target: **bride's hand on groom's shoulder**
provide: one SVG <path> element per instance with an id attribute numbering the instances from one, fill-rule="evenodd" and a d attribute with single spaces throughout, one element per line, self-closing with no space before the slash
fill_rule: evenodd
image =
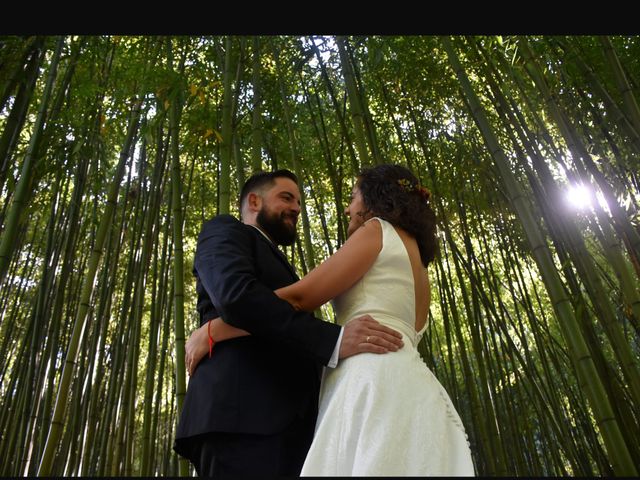
<path id="1" fill-rule="evenodd" d="M 350 321 L 345 325 L 342 339 L 340 347 L 339 358 L 346 358 L 359 353 L 369 352 L 370 353 L 385 353 L 397 350 L 403 346 L 402 337 L 400 333 L 378 322 L 369 315 L 364 315 Z"/>

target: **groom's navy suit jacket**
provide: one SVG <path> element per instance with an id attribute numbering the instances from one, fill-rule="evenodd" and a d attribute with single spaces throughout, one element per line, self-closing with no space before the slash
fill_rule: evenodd
<path id="1" fill-rule="evenodd" d="M 205 356 L 190 379 L 177 430 L 175 450 L 182 455 L 189 456 L 181 445 L 182 439 L 209 432 L 225 432 L 271 434 L 280 432 L 298 416 L 316 416 L 321 366 L 327 364 L 338 339 L 340 327 L 315 318 L 309 313 L 296 311 L 289 303 L 276 296 L 272 291 L 295 282 L 299 278 L 280 250 L 252 226 L 246 225 L 229 215 L 220 215 L 204 223 L 198 239 L 193 272 L 196 278 L 197 306 L 201 325 L 220 314 L 227 323 L 249 331 L 252 335 L 216 343 L 211 357 Z"/>

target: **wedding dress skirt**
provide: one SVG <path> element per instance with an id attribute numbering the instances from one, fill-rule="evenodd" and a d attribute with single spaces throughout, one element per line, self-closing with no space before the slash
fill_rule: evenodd
<path id="1" fill-rule="evenodd" d="M 379 218 L 383 232 L 383 247 L 373 266 L 357 284 L 333 301 L 340 324 L 367 312 L 376 320 L 403 333 L 404 346 L 396 352 L 381 354 L 363 353 L 341 360 L 336 369 L 325 368 L 322 382 L 318 418 L 313 441 L 301 472 L 305 476 L 474 476 L 474 470 L 468 440 L 462 422 L 447 393 L 420 357 L 416 347 L 424 331 L 415 332 L 415 300 L 413 276 L 408 255 L 402 241 L 391 224 Z"/>

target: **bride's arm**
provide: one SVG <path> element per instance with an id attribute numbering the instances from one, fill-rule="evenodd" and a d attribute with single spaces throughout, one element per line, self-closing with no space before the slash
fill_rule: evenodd
<path id="1" fill-rule="evenodd" d="M 298 310 L 312 311 L 352 286 L 368 271 L 375 261 L 382 247 L 382 229 L 379 221 L 369 221 L 354 232 L 338 251 L 296 283 L 276 290 L 275 294 L 289 302 Z M 191 334 L 185 345 L 185 362 L 191 376 L 200 360 L 208 353 L 208 324 L 204 324 Z M 218 317 L 211 321 L 211 333 L 215 342 L 248 335 L 247 331 L 231 326 Z"/>
<path id="2" fill-rule="evenodd" d="M 286 300 L 299 310 L 312 311 L 353 286 L 369 269 L 375 261 L 382 247 L 382 228 L 378 220 L 369 221 L 355 231 L 338 251 L 310 272 L 302 279 L 288 286 L 275 290 L 276 295 Z"/>
<path id="3" fill-rule="evenodd" d="M 189 375 L 192 375 L 199 363 L 209 351 L 209 332 L 215 343 L 234 338 L 250 335 L 247 331 L 234 327 L 226 323 L 219 317 L 217 317 L 204 324 L 200 327 L 191 333 L 185 344 L 185 362 Z"/>

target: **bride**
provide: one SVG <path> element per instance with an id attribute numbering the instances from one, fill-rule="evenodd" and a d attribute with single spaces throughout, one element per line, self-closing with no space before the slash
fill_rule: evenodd
<path id="1" fill-rule="evenodd" d="M 430 288 L 427 266 L 433 259 L 437 247 L 435 216 L 429 204 L 430 194 L 407 168 L 396 165 L 380 165 L 361 171 L 352 192 L 351 202 L 344 212 L 349 216 L 348 239 L 337 252 L 299 281 L 274 292 L 298 309 L 312 311 L 332 299 L 338 323 L 342 325 L 363 314 L 369 314 L 378 321 L 402 333 L 405 347 L 383 355 L 364 353 L 343 359 L 335 369 L 325 368 L 320 395 L 318 416 L 313 440 L 301 472 L 302 476 L 374 476 L 378 475 L 457 476 L 473 476 L 474 470 L 469 445 L 463 424 L 446 391 L 419 356 L 417 346 L 426 328 L 430 301 Z"/>

